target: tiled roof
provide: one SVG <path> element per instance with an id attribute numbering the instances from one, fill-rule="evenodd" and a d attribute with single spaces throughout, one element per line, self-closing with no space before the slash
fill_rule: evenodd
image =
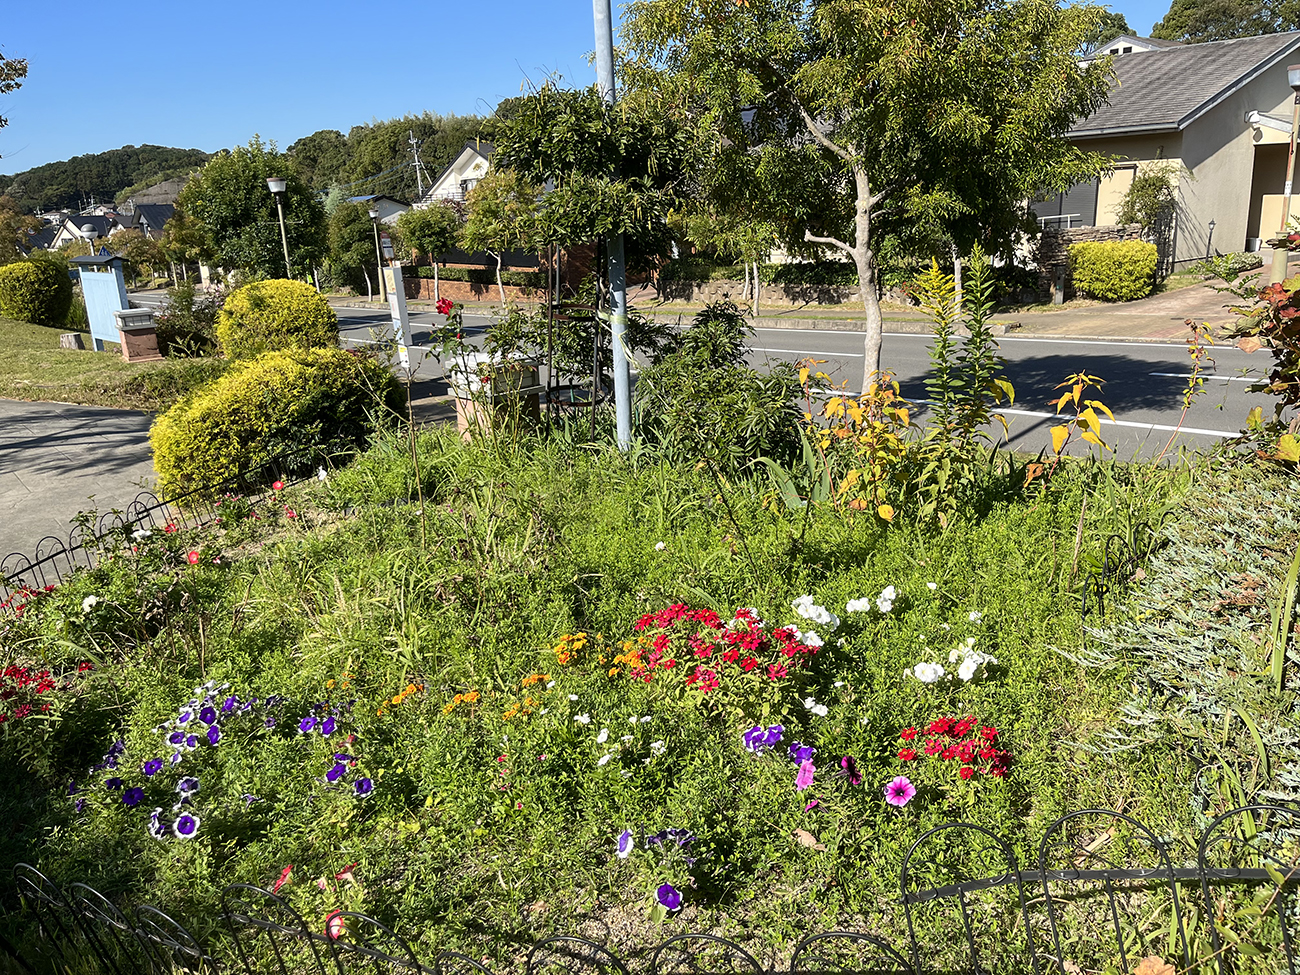
<path id="1" fill-rule="evenodd" d="M 174 215 L 175 207 L 171 204 L 142 204 L 135 207 L 134 222 L 138 224 L 144 221 L 153 232 L 161 231 L 167 222 Z"/>
<path id="2" fill-rule="evenodd" d="M 1207 43 L 1183 45 L 1160 50 L 1128 53 L 1115 58 L 1113 63 L 1117 81 L 1108 102 L 1087 118 L 1076 123 L 1069 135 L 1079 137 L 1180 129 L 1267 69 L 1283 71 L 1285 67 L 1275 67 L 1300 47 L 1300 31 Z"/>

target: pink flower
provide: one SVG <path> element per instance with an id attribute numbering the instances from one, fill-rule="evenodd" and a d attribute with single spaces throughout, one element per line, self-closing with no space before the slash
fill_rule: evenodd
<path id="1" fill-rule="evenodd" d="M 801 763 L 796 780 L 796 791 L 803 791 L 811 785 L 813 781 L 815 770 L 815 766 L 809 758 Z"/>
<path id="2" fill-rule="evenodd" d="M 917 791 L 908 778 L 900 775 L 884 787 L 884 796 L 887 803 L 900 808 L 906 805 L 915 795 Z"/>
<path id="3" fill-rule="evenodd" d="M 284 483 L 279 480 L 272 483 L 272 490 L 278 492 L 284 490 Z"/>
<path id="4" fill-rule="evenodd" d="M 187 561 L 192 565 L 197 564 L 199 560 L 199 553 L 196 551 L 190 551 L 187 555 Z"/>

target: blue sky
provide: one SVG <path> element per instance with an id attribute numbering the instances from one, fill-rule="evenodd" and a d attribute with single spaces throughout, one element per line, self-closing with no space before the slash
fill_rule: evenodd
<path id="1" fill-rule="evenodd" d="M 595 81 L 587 56 L 594 46 L 592 6 L 588 0 L 422 0 L 390 0 L 380 3 L 355 0 L 220 0 L 124 0 L 116 4 L 73 8 L 64 3 L 7 1 L 0 25 L 0 54 L 29 59 L 29 75 L 21 91 L 0 98 L 0 113 L 11 121 L 0 133 L 0 172 L 10 173 L 75 155 L 146 143 L 212 151 L 248 141 L 255 132 L 283 147 L 322 127 L 347 131 L 351 125 L 426 110 L 437 113 L 487 113 L 503 98 L 518 94 L 526 78 L 538 80 L 555 71 L 577 86 Z M 1115 6 L 1143 34 L 1168 10 L 1167 0 L 1132 0 Z"/>

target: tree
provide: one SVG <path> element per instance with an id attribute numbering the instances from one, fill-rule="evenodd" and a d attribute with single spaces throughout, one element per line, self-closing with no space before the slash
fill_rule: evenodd
<path id="1" fill-rule="evenodd" d="M 369 267 L 378 267 L 374 236 L 374 227 L 366 205 L 355 202 L 343 202 L 336 207 L 329 218 L 329 265 L 332 276 L 337 280 L 354 287 L 364 276 L 368 297 L 374 296 Z"/>
<path id="2" fill-rule="evenodd" d="M 318 131 L 300 139 L 289 146 L 286 153 L 305 183 L 318 193 L 327 190 L 333 184 L 340 181 L 343 173 L 351 162 L 351 149 L 345 136 L 336 129 Z"/>
<path id="3" fill-rule="evenodd" d="M 461 246 L 469 252 L 484 250 L 496 259 L 496 279 L 502 304 L 507 303 L 501 277 L 502 255 L 509 250 L 531 250 L 537 248 L 538 232 L 537 188 L 527 182 L 520 173 L 509 169 L 494 169 L 480 180 L 466 196 L 467 219 L 460 231 Z"/>
<path id="4" fill-rule="evenodd" d="M 384 193 L 404 200 L 415 201 L 421 183 L 426 190 L 431 182 L 461 151 L 465 143 L 479 137 L 483 120 L 477 116 L 438 115 L 426 112 L 351 128 L 347 138 L 351 158 L 340 178 L 353 195 Z M 421 178 L 417 180 L 410 140 L 413 134 L 417 141 L 419 157 L 423 165 Z"/>
<path id="5" fill-rule="evenodd" d="M 164 226 L 159 244 L 167 260 L 180 264 L 184 278 L 188 281 L 188 267 L 190 263 L 206 264 L 215 258 L 211 250 L 211 244 L 202 224 L 183 210 L 177 210 Z"/>
<path id="6" fill-rule="evenodd" d="M 304 274 L 325 257 L 327 236 L 323 208 L 283 155 L 277 152 L 274 143 L 264 144 L 256 135 L 248 145 L 213 158 L 185 187 L 177 202 L 177 207 L 202 224 L 222 266 L 258 272 L 271 277 L 281 277 L 285 271 L 276 202 L 266 185 L 268 175 L 286 178 L 284 217 L 292 268 L 289 275 Z"/>
<path id="7" fill-rule="evenodd" d="M 25 246 L 29 233 L 39 231 L 42 225 L 40 219 L 22 213 L 13 198 L 5 195 L 0 197 L 0 265 L 19 259 L 25 252 Z"/>
<path id="8" fill-rule="evenodd" d="M 1300 23 L 1300 10 L 1294 0 L 1174 0 L 1163 19 L 1153 26 L 1150 37 L 1193 43 L 1232 39 L 1280 32 L 1295 29 Z"/>
<path id="9" fill-rule="evenodd" d="M 149 237 L 137 228 L 128 228 L 112 235 L 108 241 L 109 248 L 116 254 L 124 258 L 131 267 L 133 282 L 138 272 L 142 271 L 151 276 L 164 267 L 166 262 L 163 250 L 157 241 Z"/>
<path id="10" fill-rule="evenodd" d="M 427 208 L 407 210 L 398 217 L 397 226 L 404 239 L 418 252 L 427 255 L 434 269 L 434 279 L 435 301 L 440 298 L 438 272 L 440 257 L 455 246 L 461 223 L 460 217 L 455 207 L 445 201 L 436 201 Z"/>
<path id="11" fill-rule="evenodd" d="M 1022 201 L 1039 187 L 1065 187 L 1104 169 L 1103 159 L 1070 147 L 1064 137 L 1072 121 L 1101 105 L 1111 85 L 1107 63 L 1079 64 L 1074 54 L 1097 23 L 1099 7 L 1059 6 L 1053 0 L 895 0 L 865 5 L 855 0 L 750 0 L 742 5 L 694 0 L 633 0 L 624 19 L 624 39 L 630 59 L 624 74 L 633 89 L 660 93 L 667 102 L 686 105 L 717 152 L 754 156 L 786 246 L 807 250 L 809 245 L 841 251 L 855 264 L 866 318 L 864 388 L 879 371 L 882 328 L 876 265 L 877 243 L 889 224 L 934 220 L 969 239 L 1009 235 L 1009 219 L 994 228 L 980 228 L 979 219 L 1007 201 Z M 989 252 L 1005 252 L 1006 240 L 984 240 Z"/>
<path id="12" fill-rule="evenodd" d="M 1126 20 L 1125 16 L 1121 13 L 1107 9 L 1100 12 L 1096 27 L 1086 35 L 1080 52 L 1092 52 L 1102 43 L 1123 35 L 1132 35 L 1132 30 Z"/>
<path id="13" fill-rule="evenodd" d="M 28 70 L 27 60 L 7 58 L 0 53 L 0 94 L 8 94 L 20 88 Z M 0 128 L 6 127 L 9 120 L 0 114 Z"/>

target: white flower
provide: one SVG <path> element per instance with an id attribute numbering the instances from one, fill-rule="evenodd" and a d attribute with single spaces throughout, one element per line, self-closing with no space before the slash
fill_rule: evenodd
<path id="1" fill-rule="evenodd" d="M 583 713 L 575 716 L 574 720 L 579 723 L 585 725 L 589 724 L 591 720 L 590 715 Z"/>
<path id="2" fill-rule="evenodd" d="M 98 597 L 94 595 L 90 595 L 83 599 L 82 606 L 83 613 L 88 613 L 96 606 L 99 601 Z"/>
<path id="3" fill-rule="evenodd" d="M 662 551 L 667 547 L 664 541 L 660 541 L 654 547 L 656 551 Z"/>
<path id="4" fill-rule="evenodd" d="M 876 608 L 883 614 L 889 613 L 892 609 L 896 594 L 895 587 L 891 585 L 885 588 L 876 600 Z"/>
<path id="5" fill-rule="evenodd" d="M 608 728 L 602 728 L 596 739 L 596 744 L 603 744 L 608 740 L 609 734 Z"/>
<path id="6" fill-rule="evenodd" d="M 629 724 L 635 725 L 637 722 L 636 716 L 632 716 L 628 718 Z"/>
<path id="7" fill-rule="evenodd" d="M 152 533 L 150 530 L 144 529 L 138 529 L 133 531 L 131 537 L 136 541 L 140 541 L 146 538 L 151 537 Z"/>
<path id="8" fill-rule="evenodd" d="M 553 689 L 557 681 L 552 680 L 547 683 L 547 689 Z"/>
<path id="9" fill-rule="evenodd" d="M 960 679 L 967 682 L 971 680 L 979 666 L 979 662 L 972 657 L 962 660 L 957 672 Z"/>
<path id="10" fill-rule="evenodd" d="M 796 628 L 795 633 L 795 637 L 796 641 L 806 646 L 813 647 L 820 647 L 824 645 L 823 638 L 814 631 L 801 631 Z"/>
<path id="11" fill-rule="evenodd" d="M 827 706 L 819 704 L 811 696 L 802 701 L 805 707 L 816 716 L 824 717 L 828 715 L 828 710 Z"/>
<path id="12" fill-rule="evenodd" d="M 799 616 L 819 624 L 832 631 L 838 627 L 840 622 L 839 618 L 825 607 L 814 603 L 812 595 L 805 595 L 798 598 L 792 603 L 792 607 Z"/>
<path id="13" fill-rule="evenodd" d="M 844 686 L 844 682 L 842 681 L 838 681 L 833 684 L 834 688 L 839 688 Z"/>
<path id="14" fill-rule="evenodd" d="M 621 737 L 621 741 L 626 742 L 632 741 L 635 737 L 632 735 L 625 735 Z"/>
<path id="15" fill-rule="evenodd" d="M 972 622 L 979 622 L 982 618 L 982 612 L 976 611 L 972 611 L 969 615 L 969 620 Z"/>
<path id="16" fill-rule="evenodd" d="M 851 600 L 846 605 L 846 611 L 851 613 L 860 612 L 866 612 L 870 610 L 873 601 L 868 597 L 863 597 Z"/>
<path id="17" fill-rule="evenodd" d="M 662 755 L 666 750 L 666 742 L 663 740 L 658 740 L 651 743 L 649 747 L 654 755 Z"/>
<path id="18" fill-rule="evenodd" d="M 571 702 L 575 702 L 578 700 L 578 696 L 573 694 L 569 694 L 567 699 Z"/>
<path id="19" fill-rule="evenodd" d="M 937 590 L 937 584 L 934 582 L 927 582 L 926 584 L 929 590 L 933 591 Z"/>
<path id="20" fill-rule="evenodd" d="M 942 665 L 937 663 L 921 662 L 916 665 L 912 670 L 912 675 L 917 679 L 923 683 L 934 683 L 944 676 L 946 672 Z"/>
<path id="21" fill-rule="evenodd" d="M 598 766 L 602 766 L 606 764 L 610 761 L 612 757 L 612 753 L 607 753 L 600 758 L 597 763 Z"/>
<path id="22" fill-rule="evenodd" d="M 646 715 L 648 716 L 643 716 L 639 719 L 641 723 L 647 723 L 651 721 L 653 717 Z"/>
<path id="23" fill-rule="evenodd" d="M 940 624 L 940 628 L 946 631 L 951 631 L 951 625 L 945 623 Z"/>
<path id="24" fill-rule="evenodd" d="M 318 467 L 317 477 L 318 481 L 323 482 L 327 480 L 328 475 L 326 469 L 323 467 Z"/>

